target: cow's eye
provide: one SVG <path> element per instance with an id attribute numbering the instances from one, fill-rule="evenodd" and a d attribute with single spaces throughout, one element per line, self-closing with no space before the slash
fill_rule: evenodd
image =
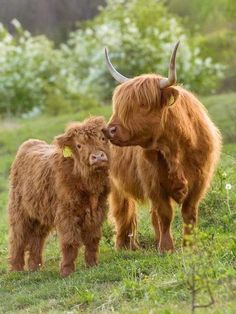
<path id="1" fill-rule="evenodd" d="M 100 139 L 104 142 L 106 141 L 106 138 L 104 136 Z"/>
<path id="2" fill-rule="evenodd" d="M 77 148 L 80 149 L 81 147 L 81 145 L 79 144 L 77 144 Z"/>

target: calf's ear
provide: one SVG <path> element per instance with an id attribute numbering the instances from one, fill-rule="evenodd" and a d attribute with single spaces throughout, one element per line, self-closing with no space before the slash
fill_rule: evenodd
<path id="1" fill-rule="evenodd" d="M 54 139 L 54 143 L 58 145 L 59 147 L 63 149 L 64 147 L 69 145 L 70 143 L 70 137 L 69 139 L 68 135 L 64 134 L 63 134 L 56 136 Z"/>
<path id="2" fill-rule="evenodd" d="M 176 102 L 179 96 L 179 91 L 176 89 L 172 87 L 169 87 L 162 90 L 161 99 L 161 106 L 162 108 L 166 106 L 166 107 L 171 106 Z"/>

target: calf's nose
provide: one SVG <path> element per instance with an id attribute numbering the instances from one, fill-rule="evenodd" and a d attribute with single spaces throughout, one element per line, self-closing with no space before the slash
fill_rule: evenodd
<path id="1" fill-rule="evenodd" d="M 89 160 L 90 164 L 91 165 L 104 161 L 108 161 L 107 155 L 102 151 L 100 151 L 90 154 Z"/>

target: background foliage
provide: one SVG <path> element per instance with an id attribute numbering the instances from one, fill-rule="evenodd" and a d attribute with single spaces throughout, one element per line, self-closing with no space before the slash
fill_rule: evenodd
<path id="1" fill-rule="evenodd" d="M 80 80 L 79 84 L 82 91 L 93 93 L 95 95 L 101 95 L 105 100 L 110 94 L 111 87 L 115 87 L 113 81 L 108 74 L 104 64 L 104 54 L 103 49 L 105 46 L 109 48 L 111 57 L 117 68 L 127 76 L 131 77 L 144 73 L 149 73 L 156 72 L 166 76 L 168 72 L 168 68 L 170 53 L 174 43 L 180 39 L 181 43 L 181 47 L 178 59 L 178 71 L 179 83 L 184 82 L 185 86 L 201 93 L 208 93 L 213 91 L 221 74 L 222 66 L 219 64 L 214 64 L 209 56 L 206 58 L 201 58 L 201 51 L 192 38 L 190 41 L 188 35 L 177 18 L 167 12 L 166 8 L 160 3 L 154 0 L 149 0 L 147 6 L 147 1 L 143 0 L 130 0 L 132 1 L 119 0 L 113 1 L 109 0 L 106 7 L 101 12 L 94 20 L 84 23 L 78 31 L 71 33 L 67 48 L 67 58 L 75 60 L 71 64 L 79 75 Z"/>
<path id="2" fill-rule="evenodd" d="M 144 73 L 156 72 L 166 76 L 168 71 L 168 66 L 171 50 L 175 42 L 180 39 L 182 44 L 178 54 L 178 81 L 199 94 L 213 93 L 222 77 L 225 66 L 220 59 L 213 61 L 211 57 L 206 51 L 205 38 L 194 31 L 186 30 L 184 18 L 177 17 L 166 8 L 163 3 L 153 0 L 140 0 L 127 1 L 123 0 L 108 0 L 107 4 L 93 20 L 79 24 L 78 29 L 70 34 L 68 41 L 57 47 L 45 36 L 33 36 L 22 28 L 18 21 L 14 20 L 15 31 L 14 38 L 2 25 L 0 29 L 0 59 L 1 63 L 0 74 L 0 114 L 19 114 L 31 111 L 36 107 L 38 111 L 42 110 L 48 113 L 55 114 L 65 111 L 75 111 L 87 107 L 92 107 L 109 100 L 115 83 L 109 75 L 105 66 L 103 49 L 106 45 L 110 49 L 111 60 L 121 72 L 130 77 Z"/>
<path id="3" fill-rule="evenodd" d="M 199 46 L 202 48 L 202 56 L 205 57 L 211 56 L 214 62 L 219 62 L 225 65 L 224 75 L 222 78 L 218 87 L 218 91 L 231 91 L 236 89 L 236 60 L 235 56 L 236 46 L 236 2 L 233 0 L 211 0 L 207 1 L 199 0 L 167 0 L 165 3 L 168 9 L 174 14 L 179 16 L 184 26 L 189 31 L 190 35 L 195 37 Z"/>

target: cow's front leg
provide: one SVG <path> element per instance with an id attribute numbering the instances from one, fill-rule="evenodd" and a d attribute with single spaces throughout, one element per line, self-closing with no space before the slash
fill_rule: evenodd
<path id="1" fill-rule="evenodd" d="M 173 170 L 169 172 L 168 176 L 170 183 L 171 195 L 174 200 L 179 204 L 181 204 L 184 200 L 186 197 L 188 193 L 188 182 L 186 178 L 185 177 L 184 172 L 180 164 L 178 168 L 173 168 Z"/>
<path id="2" fill-rule="evenodd" d="M 135 203 L 133 200 L 125 197 L 122 192 L 118 191 L 115 186 L 112 186 L 112 191 L 109 198 L 110 202 L 110 210 L 111 216 L 114 220 L 116 229 L 116 247 L 119 251 L 119 249 L 126 249 L 135 250 L 139 248 L 137 236 L 137 219 Z"/>

